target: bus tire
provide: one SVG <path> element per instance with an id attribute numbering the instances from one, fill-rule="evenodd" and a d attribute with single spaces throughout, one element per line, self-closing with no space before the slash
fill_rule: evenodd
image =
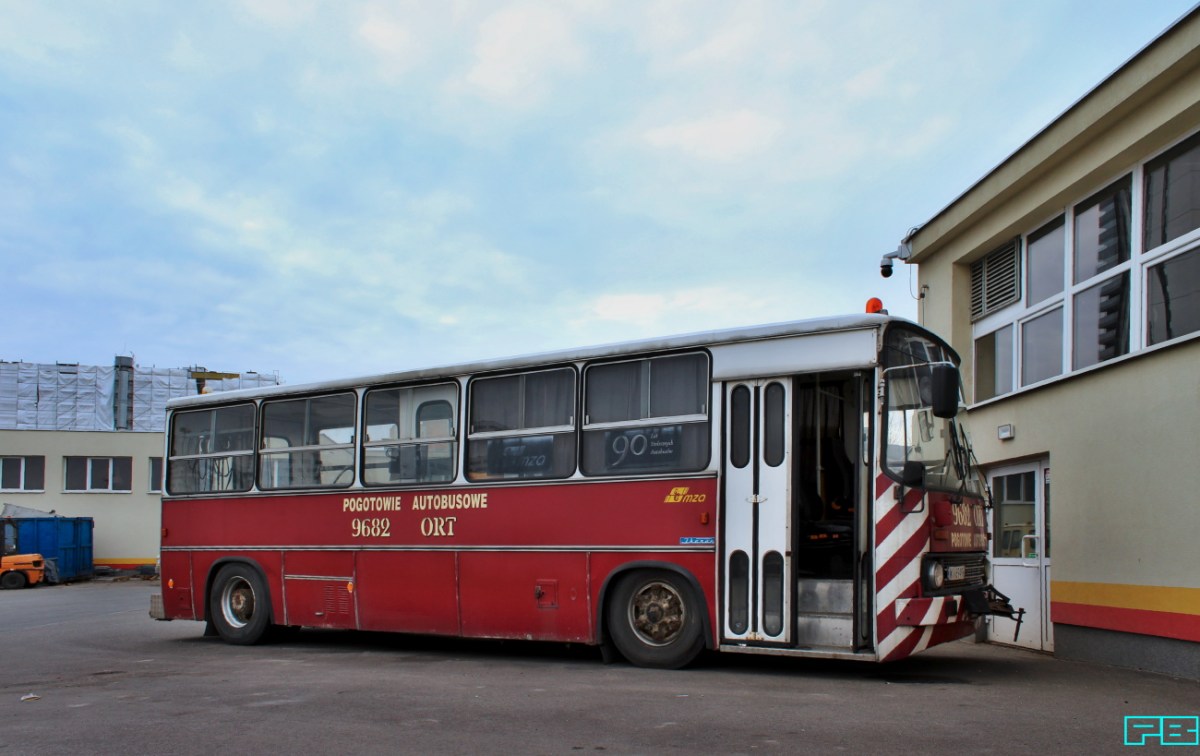
<path id="1" fill-rule="evenodd" d="M 702 604 L 683 576 L 668 571 L 637 570 L 619 578 L 613 587 L 607 610 L 607 623 L 610 636 L 615 646 L 628 661 L 637 666 L 668 669 L 676 669 L 686 666 L 700 653 L 704 645 L 701 616 Z"/>
<path id="2" fill-rule="evenodd" d="M 270 627 L 271 612 L 270 601 L 265 581 L 256 569 L 244 563 L 231 563 L 221 566 L 212 584 L 209 599 L 209 617 L 218 634 L 225 642 L 236 645 L 254 645 L 264 640 Z"/>
<path id="3" fill-rule="evenodd" d="M 0 588 L 7 589 L 19 589 L 25 587 L 27 582 L 26 576 L 20 571 L 13 570 L 5 573 L 0 578 Z"/>

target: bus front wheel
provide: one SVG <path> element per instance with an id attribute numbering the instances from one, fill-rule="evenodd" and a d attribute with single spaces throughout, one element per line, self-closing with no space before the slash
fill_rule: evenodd
<path id="1" fill-rule="evenodd" d="M 270 625 L 270 602 L 264 579 L 256 569 L 241 563 L 231 563 L 221 567 L 213 582 L 209 598 L 209 616 L 219 636 L 228 643 L 239 645 L 254 645 L 263 640 Z"/>
<path id="2" fill-rule="evenodd" d="M 607 614 L 607 622 L 611 639 L 623 656 L 633 664 L 646 667 L 677 669 L 687 665 L 699 654 L 703 647 L 701 603 L 683 577 L 667 571 L 640 570 L 621 577 L 613 587 Z"/>

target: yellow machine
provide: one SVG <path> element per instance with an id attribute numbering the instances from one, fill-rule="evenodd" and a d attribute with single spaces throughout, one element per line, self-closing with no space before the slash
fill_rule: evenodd
<path id="1" fill-rule="evenodd" d="M 33 586 L 42 581 L 44 577 L 44 560 L 40 554 L 20 554 L 0 557 L 0 588 L 11 589 Z"/>
<path id="2" fill-rule="evenodd" d="M 3 523 L 3 538 L 0 542 L 0 588 L 13 589 L 31 586 L 43 581 L 45 573 L 45 563 L 41 554 L 17 554 L 16 528 L 10 520 Z"/>

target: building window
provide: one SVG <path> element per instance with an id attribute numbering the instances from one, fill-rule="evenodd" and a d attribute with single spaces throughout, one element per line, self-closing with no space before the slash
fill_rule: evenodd
<path id="1" fill-rule="evenodd" d="M 1073 362 L 1074 369 L 1081 369 L 1128 353 L 1129 347 L 1129 273 L 1125 272 L 1086 289 L 1075 295 L 1073 302 L 1074 307 Z"/>
<path id="2" fill-rule="evenodd" d="M 1196 248 L 1148 268 L 1148 290 L 1147 335 L 1148 344 L 1153 345 L 1175 338 L 1200 331 L 1200 248 Z"/>
<path id="3" fill-rule="evenodd" d="M 1024 234 L 1024 278 L 1019 287 L 1022 297 L 997 311 L 974 318 L 975 402 L 984 401 L 1076 371 L 1085 370 L 1170 340 L 1200 333 L 1200 133 L 1133 168 L 1128 174 L 1068 208 L 1062 215 Z M 973 315 L 977 296 L 973 266 L 972 305 Z M 1140 218 L 1141 228 L 1135 235 L 1134 220 Z"/>
<path id="4" fill-rule="evenodd" d="M 151 493 L 159 493 L 162 491 L 163 475 L 163 457 L 150 457 L 148 461 L 149 478 L 148 483 L 148 491 Z"/>
<path id="5" fill-rule="evenodd" d="M 1073 246 L 1074 282 L 1078 284 L 1116 267 L 1130 258 L 1129 218 L 1131 213 L 1130 176 L 1126 177 L 1074 208 L 1074 242 Z"/>
<path id="6" fill-rule="evenodd" d="M 1027 257 L 1026 300 L 1029 306 L 1034 306 L 1064 292 L 1064 250 L 1065 228 L 1062 216 L 1029 236 L 1027 247 Z"/>
<path id="7" fill-rule="evenodd" d="M 1145 250 L 1151 250 L 1176 239 L 1200 227 L 1200 135 L 1198 133 L 1158 158 L 1146 163 L 1144 183 L 1145 205 L 1143 228 L 1143 242 Z"/>
<path id="8" fill-rule="evenodd" d="M 1063 338 L 1062 308 L 1057 308 L 1047 313 L 1035 317 L 1023 323 L 1021 329 L 1021 386 L 1027 386 L 1058 375 L 1062 373 Z"/>
<path id="9" fill-rule="evenodd" d="M 976 386 L 975 395 L 976 401 L 981 401 L 1011 392 L 1013 388 L 1013 363 L 1014 325 L 1010 324 L 975 340 L 975 374 Z"/>
<path id="10" fill-rule="evenodd" d="M 65 475 L 65 490 L 69 492 L 128 492 L 132 490 L 132 457 L 66 457 L 64 461 Z"/>
<path id="11" fill-rule="evenodd" d="M 23 492 L 44 490 L 44 478 L 45 460 L 44 456 L 6 456 L 0 458 L 0 491 Z"/>

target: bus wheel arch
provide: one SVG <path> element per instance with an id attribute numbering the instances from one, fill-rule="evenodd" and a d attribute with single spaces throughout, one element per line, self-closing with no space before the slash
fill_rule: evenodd
<path id="1" fill-rule="evenodd" d="M 231 559 L 215 563 L 210 571 L 206 593 L 207 620 L 225 642 L 236 645 L 255 645 L 266 639 L 272 626 L 272 606 L 269 588 L 262 569 L 251 560 Z"/>
<path id="2" fill-rule="evenodd" d="M 601 591 L 599 623 L 601 642 L 605 647 L 614 647 L 630 662 L 639 666 L 675 669 L 687 666 L 703 649 L 712 647 L 711 625 L 705 595 L 694 575 L 676 565 L 651 562 L 627 564 L 608 577 Z"/>

